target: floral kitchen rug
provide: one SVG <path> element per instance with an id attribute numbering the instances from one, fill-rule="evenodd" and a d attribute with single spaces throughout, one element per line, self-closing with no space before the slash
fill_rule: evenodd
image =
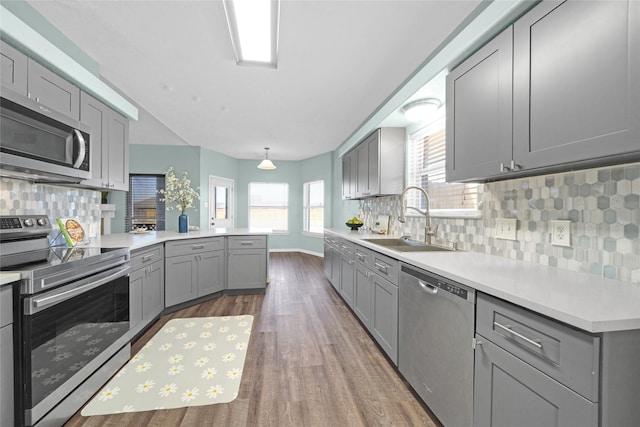
<path id="1" fill-rule="evenodd" d="M 253 320 L 251 314 L 241 316 L 171 319 L 115 376 L 81 411 L 82 416 L 87 416 L 196 406 L 230 402 L 237 397 Z"/>

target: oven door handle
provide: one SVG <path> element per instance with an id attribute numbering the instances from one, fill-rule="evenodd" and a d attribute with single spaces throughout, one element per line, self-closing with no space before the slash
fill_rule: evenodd
<path id="1" fill-rule="evenodd" d="M 34 314 L 44 308 L 72 298 L 90 290 L 94 289 L 118 278 L 127 275 L 131 267 L 127 265 L 127 266 L 120 268 L 112 274 L 107 276 L 80 286 L 58 293 L 54 293 L 53 295 L 41 297 L 36 297 L 31 300 L 31 308 L 27 314 Z"/>

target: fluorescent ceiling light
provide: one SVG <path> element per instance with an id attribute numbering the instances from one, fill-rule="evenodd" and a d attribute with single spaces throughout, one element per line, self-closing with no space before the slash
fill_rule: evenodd
<path id="1" fill-rule="evenodd" d="M 279 15 L 280 0 L 225 0 L 223 3 L 231 37 L 232 44 L 236 58 L 237 63 L 243 65 L 261 65 L 276 68 L 277 64 Z"/>

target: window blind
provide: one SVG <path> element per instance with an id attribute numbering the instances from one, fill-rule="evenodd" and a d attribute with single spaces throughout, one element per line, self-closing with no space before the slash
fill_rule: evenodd
<path id="1" fill-rule="evenodd" d="M 477 211 L 477 184 L 446 183 L 446 142 L 445 121 L 444 117 L 432 124 L 411 135 L 408 142 L 408 184 L 424 188 L 428 193 L 430 200 L 430 208 L 436 214 L 438 210 L 459 211 Z M 407 193 L 409 205 L 420 206 L 424 209 L 426 204 L 419 192 L 415 191 Z"/>
<path id="2" fill-rule="evenodd" d="M 127 231 L 142 227 L 147 229 L 160 231 L 165 230 L 165 202 L 160 200 L 161 196 L 157 192 L 165 187 L 165 175 L 154 175 L 130 174 L 129 179 L 129 191 L 127 195 L 127 213 L 125 219 L 125 225 Z"/>
<path id="3" fill-rule="evenodd" d="M 275 183 L 255 182 L 249 184 L 249 228 L 265 228 L 273 230 L 273 232 L 288 232 L 288 183 Z"/>

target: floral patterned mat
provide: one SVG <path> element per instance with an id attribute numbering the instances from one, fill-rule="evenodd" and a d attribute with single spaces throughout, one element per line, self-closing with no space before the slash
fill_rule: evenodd
<path id="1" fill-rule="evenodd" d="M 81 411 L 82 416 L 99 415 L 205 405 L 230 402 L 237 397 L 253 320 L 251 314 L 242 316 L 171 319 L 115 376 Z"/>

